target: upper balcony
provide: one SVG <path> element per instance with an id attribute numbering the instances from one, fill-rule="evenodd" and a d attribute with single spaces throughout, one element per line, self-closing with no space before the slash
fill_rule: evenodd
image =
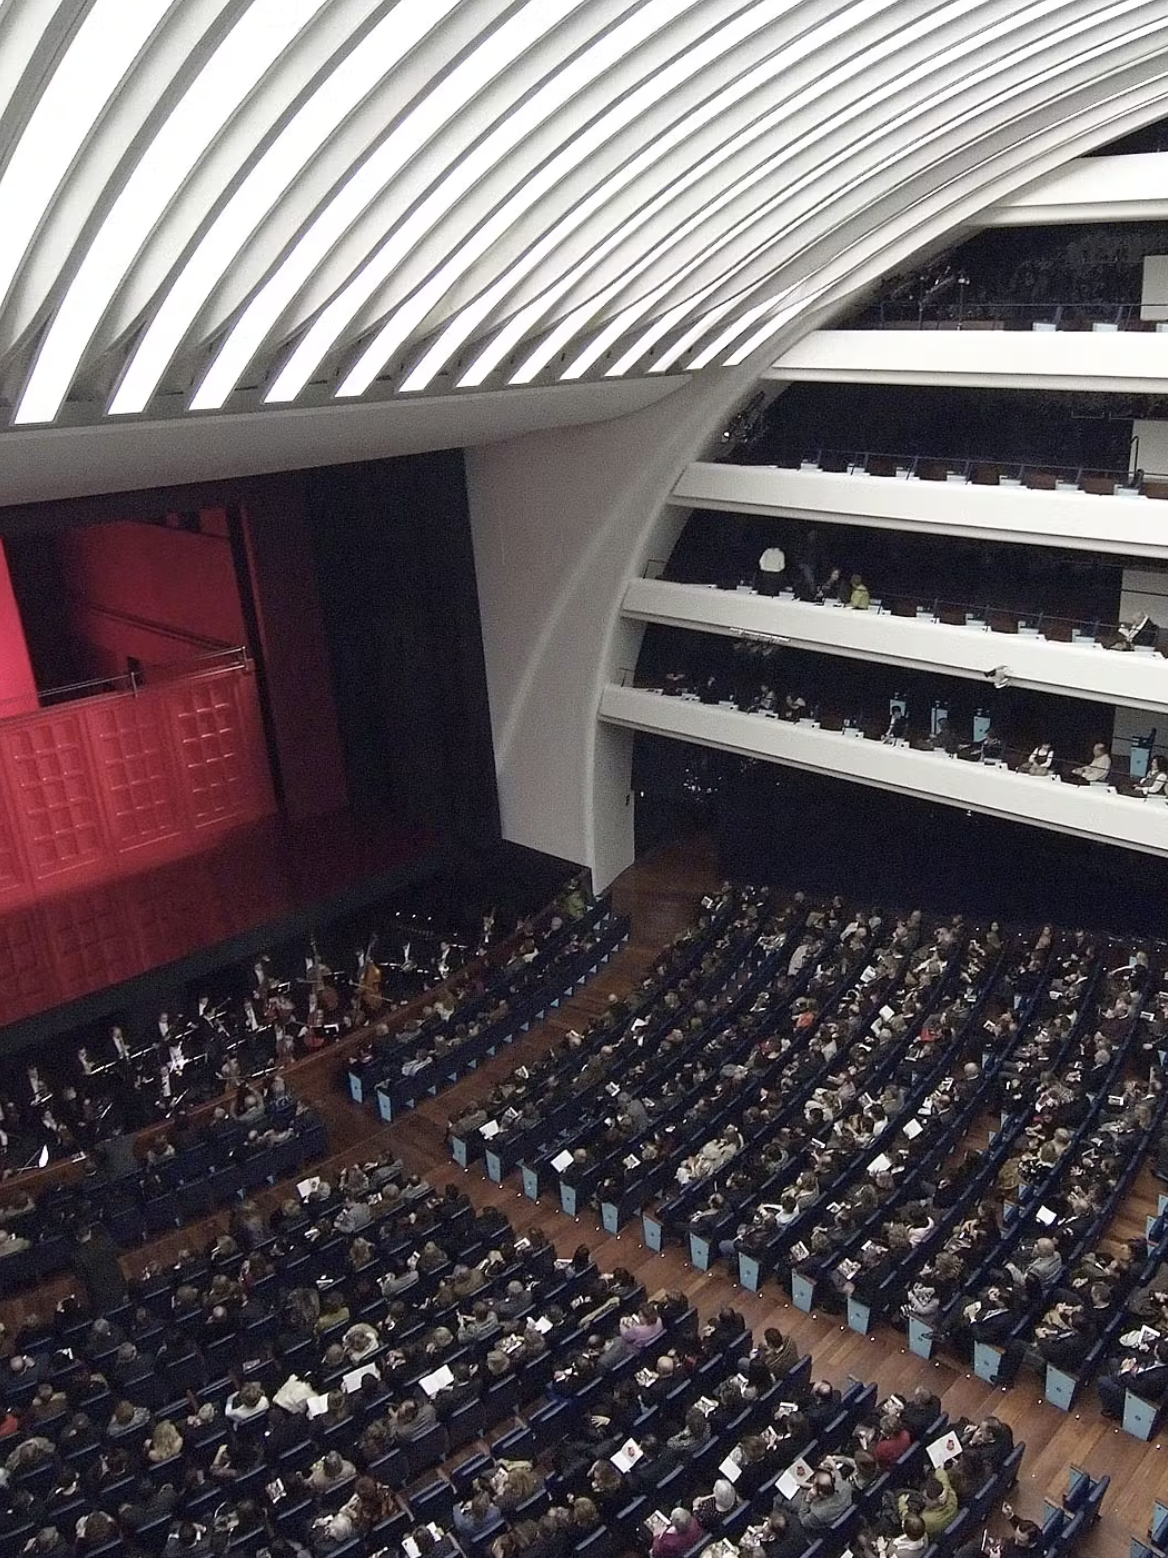
<path id="1" fill-rule="evenodd" d="M 893 615 L 876 600 L 866 612 L 800 601 L 791 594 L 763 597 L 746 585 L 734 590 L 641 577 L 630 583 L 621 608 L 625 615 L 639 621 L 773 643 L 788 647 L 979 680 L 1005 674 L 1011 686 L 1151 711 L 1168 710 L 1168 661 L 1155 648 L 1117 654 L 1101 647 L 1112 635 L 1104 624 L 1051 617 L 996 613 L 978 605 L 938 601 L 896 604 L 913 615 Z"/>
<path id="2" fill-rule="evenodd" d="M 803 462 L 800 468 L 693 461 L 679 476 L 668 501 L 686 507 L 872 527 L 1153 558 L 1168 558 L 1168 512 L 1155 499 L 1168 495 L 1168 483 L 1147 482 L 1142 490 L 1109 477 L 1094 481 L 1081 472 L 993 465 L 983 462 L 950 462 L 863 455 Z"/>
<path id="3" fill-rule="evenodd" d="M 1168 393 L 1168 343 L 1160 339 L 1164 323 L 1129 316 L 1121 329 L 1115 317 L 1082 322 L 1074 328 L 1061 328 L 1053 317 L 1059 305 L 1046 306 L 1038 317 L 1029 305 L 1002 305 L 1002 319 L 929 321 L 910 318 L 881 327 L 813 331 L 788 350 L 762 378 L 781 383 L 804 381 L 848 383 L 943 385 L 985 388 L 1156 394 Z M 1113 317 L 1124 305 L 1107 305 Z"/>
<path id="4" fill-rule="evenodd" d="M 1168 152 L 1143 152 L 1080 158 L 1025 187 L 999 205 L 978 215 L 981 227 L 1008 227 L 1074 223 L 1156 221 L 1168 220 Z"/>
<path id="5" fill-rule="evenodd" d="M 1168 857 L 1168 809 L 1160 798 L 1138 799 L 1101 785 L 1072 785 L 1013 772 L 1006 768 L 864 738 L 861 729 L 827 730 L 810 720 L 791 723 L 760 713 L 744 712 L 730 704 L 706 704 L 695 698 L 666 696 L 657 690 L 609 683 L 602 693 L 599 714 L 605 723 L 707 746 L 743 757 L 784 764 L 832 778 L 848 780 L 924 800 L 1152 854 Z"/>

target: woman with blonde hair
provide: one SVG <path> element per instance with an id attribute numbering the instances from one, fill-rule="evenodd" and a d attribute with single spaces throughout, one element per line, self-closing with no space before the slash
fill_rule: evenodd
<path id="1" fill-rule="evenodd" d="M 182 1453 L 184 1441 L 176 1426 L 170 1420 L 163 1418 L 155 1423 L 146 1448 L 146 1458 L 152 1464 L 160 1464 L 174 1459 Z"/>

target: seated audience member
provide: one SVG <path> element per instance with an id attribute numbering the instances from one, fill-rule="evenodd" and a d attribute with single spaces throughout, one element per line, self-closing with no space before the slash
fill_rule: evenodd
<path id="1" fill-rule="evenodd" d="M 857 573 L 851 576 L 848 603 L 849 607 L 854 610 L 866 610 L 870 608 L 871 602 L 870 592 L 861 575 Z"/>
<path id="2" fill-rule="evenodd" d="M 1111 769 L 1111 757 L 1106 744 L 1097 741 L 1094 745 L 1090 761 L 1071 770 L 1071 776 L 1084 784 L 1102 784 L 1107 780 Z"/>
<path id="3" fill-rule="evenodd" d="M 1006 1269 L 1020 1288 L 1036 1286 L 1043 1290 L 1051 1289 L 1060 1279 L 1065 1264 L 1054 1240 L 1044 1236 L 1035 1240 L 1027 1256 L 1019 1261 L 1006 1263 Z"/>
<path id="4" fill-rule="evenodd" d="M 1018 766 L 1017 772 L 1033 776 L 1046 777 L 1052 772 L 1054 760 L 1054 749 L 1050 742 L 1044 741 L 1033 749 L 1026 760 Z"/>
<path id="5" fill-rule="evenodd" d="M 897 1507 L 902 1521 L 907 1514 L 915 1514 L 919 1516 L 930 1539 L 935 1539 L 947 1530 L 959 1514 L 959 1501 L 948 1472 L 943 1468 L 937 1468 L 926 1480 L 921 1492 L 909 1491 L 898 1496 Z"/>
<path id="6" fill-rule="evenodd" d="M 851 1508 L 855 1491 L 846 1478 L 829 1468 L 821 1467 L 814 1475 L 809 1485 L 800 1491 L 791 1502 L 792 1512 L 805 1533 L 813 1536 L 829 1528 Z"/>
<path id="7" fill-rule="evenodd" d="M 689 1510 L 680 1506 L 672 1509 L 667 1526 L 654 1538 L 651 1548 L 651 1558 L 679 1558 L 707 1535 L 705 1529 Z"/>
<path id="8" fill-rule="evenodd" d="M 1158 640 L 1159 628 L 1146 611 L 1140 611 L 1128 620 L 1120 623 L 1115 634 L 1104 646 L 1111 650 L 1126 652 L 1137 648 L 1154 647 Z"/>
<path id="9" fill-rule="evenodd" d="M 786 1511 L 780 1508 L 773 1508 L 762 1523 L 749 1525 L 738 1545 L 745 1558 L 799 1558 L 809 1545 L 809 1540 L 798 1523 L 790 1519 Z"/>
<path id="10" fill-rule="evenodd" d="M 1115 1420 L 1122 1420 L 1125 1394 L 1129 1390 L 1137 1397 L 1157 1404 L 1168 1391 L 1168 1339 L 1160 1339 L 1152 1349 L 1144 1353 L 1131 1352 L 1120 1361 L 1114 1371 L 1101 1376 L 1096 1382 L 1103 1416 Z"/>
<path id="11" fill-rule="evenodd" d="M 1168 759 L 1157 753 L 1151 759 L 1148 772 L 1145 777 L 1135 783 L 1133 793 L 1142 797 L 1164 795 L 1168 785 Z"/>

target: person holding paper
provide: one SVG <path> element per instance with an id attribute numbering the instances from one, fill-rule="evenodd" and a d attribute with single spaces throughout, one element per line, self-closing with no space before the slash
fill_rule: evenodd
<path id="1" fill-rule="evenodd" d="M 356 1476 L 356 1467 L 337 1451 L 329 1451 L 313 1464 L 305 1481 L 306 1487 L 319 1496 L 325 1496 L 334 1492 Z"/>
<path id="2" fill-rule="evenodd" d="M 789 1518 L 785 1509 L 775 1507 L 761 1524 L 749 1526 L 738 1544 L 745 1558 L 798 1558 L 807 1549 L 808 1541 L 800 1526 Z"/>
<path id="3" fill-rule="evenodd" d="M 1096 1380 L 1103 1416 L 1113 1420 L 1122 1420 L 1125 1391 L 1130 1390 L 1141 1399 L 1158 1403 L 1168 1391 L 1168 1339 L 1161 1339 L 1149 1353 L 1132 1353 L 1122 1359 L 1117 1368 Z"/>
<path id="4" fill-rule="evenodd" d="M 854 1497 L 854 1490 L 847 1480 L 830 1469 L 821 1467 L 814 1475 L 810 1483 L 799 1492 L 791 1502 L 793 1513 L 804 1532 L 813 1537 L 829 1528 L 851 1508 Z"/>
<path id="5" fill-rule="evenodd" d="M 707 1534 L 706 1530 L 690 1511 L 680 1506 L 672 1509 L 667 1526 L 654 1537 L 651 1549 L 651 1558 L 679 1558 Z"/>

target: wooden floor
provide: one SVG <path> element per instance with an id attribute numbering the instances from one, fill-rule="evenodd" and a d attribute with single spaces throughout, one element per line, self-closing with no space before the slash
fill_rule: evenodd
<path id="1" fill-rule="evenodd" d="M 1040 1518 L 1043 1496 L 1059 1499 L 1071 1463 L 1113 1478 L 1100 1524 L 1082 1549 L 1103 1558 L 1127 1558 L 1130 1535 L 1146 1533 L 1153 1498 L 1168 1493 L 1164 1439 L 1145 1446 L 1099 1417 L 1093 1391 L 1086 1393 L 1080 1409 L 1068 1415 L 1042 1402 L 1034 1377 L 1025 1372 L 1011 1391 L 998 1390 L 947 1362 L 927 1362 L 909 1354 L 899 1334 L 883 1326 L 867 1339 L 841 1326 L 836 1318 L 802 1314 L 771 1283 L 758 1295 L 739 1289 L 721 1269 L 711 1273 L 695 1272 L 675 1246 L 657 1255 L 643 1247 L 637 1222 L 615 1237 L 605 1233 L 591 1212 L 572 1221 L 549 1201 L 528 1202 L 516 1188 L 518 1177 L 499 1187 L 488 1182 L 479 1166 L 463 1172 L 452 1163 L 445 1142 L 446 1121 L 470 1098 L 573 1027 L 581 1027 L 602 1008 L 610 991 L 624 993 L 642 978 L 660 947 L 690 921 L 697 899 L 717 881 L 713 850 L 705 840 L 669 847 L 631 869 L 614 886 L 615 905 L 633 919 L 629 943 L 594 981 L 548 1020 L 462 1082 L 388 1127 L 379 1122 L 371 1109 L 354 1106 L 340 1088 L 312 1100 L 326 1114 L 336 1165 L 390 1145 L 410 1169 L 440 1184 L 458 1175 L 476 1205 L 501 1205 L 518 1228 L 540 1225 L 563 1251 L 587 1243 L 603 1269 L 624 1264 L 653 1292 L 663 1287 L 683 1289 L 704 1314 L 726 1302 L 741 1310 L 755 1333 L 772 1324 L 790 1332 L 814 1359 L 813 1374 L 840 1384 L 850 1375 L 878 1383 L 883 1393 L 925 1384 L 939 1395 L 950 1417 L 994 1414 L 1009 1422 L 1027 1450 L 1015 1503 L 1021 1514 Z M 127 1270 L 139 1271 L 147 1262 L 171 1260 L 181 1248 L 201 1248 L 227 1219 L 222 1212 L 126 1256 Z M 1155 1182 L 1143 1175 L 1125 1211 L 1121 1231 L 1125 1237 L 1142 1233 L 1144 1205 L 1154 1207 Z M 67 1287 L 63 1282 L 0 1309 L 0 1317 L 10 1324 L 34 1307 L 44 1311 Z M 283 1196 L 282 1186 L 256 1198 L 270 1206 Z"/>

